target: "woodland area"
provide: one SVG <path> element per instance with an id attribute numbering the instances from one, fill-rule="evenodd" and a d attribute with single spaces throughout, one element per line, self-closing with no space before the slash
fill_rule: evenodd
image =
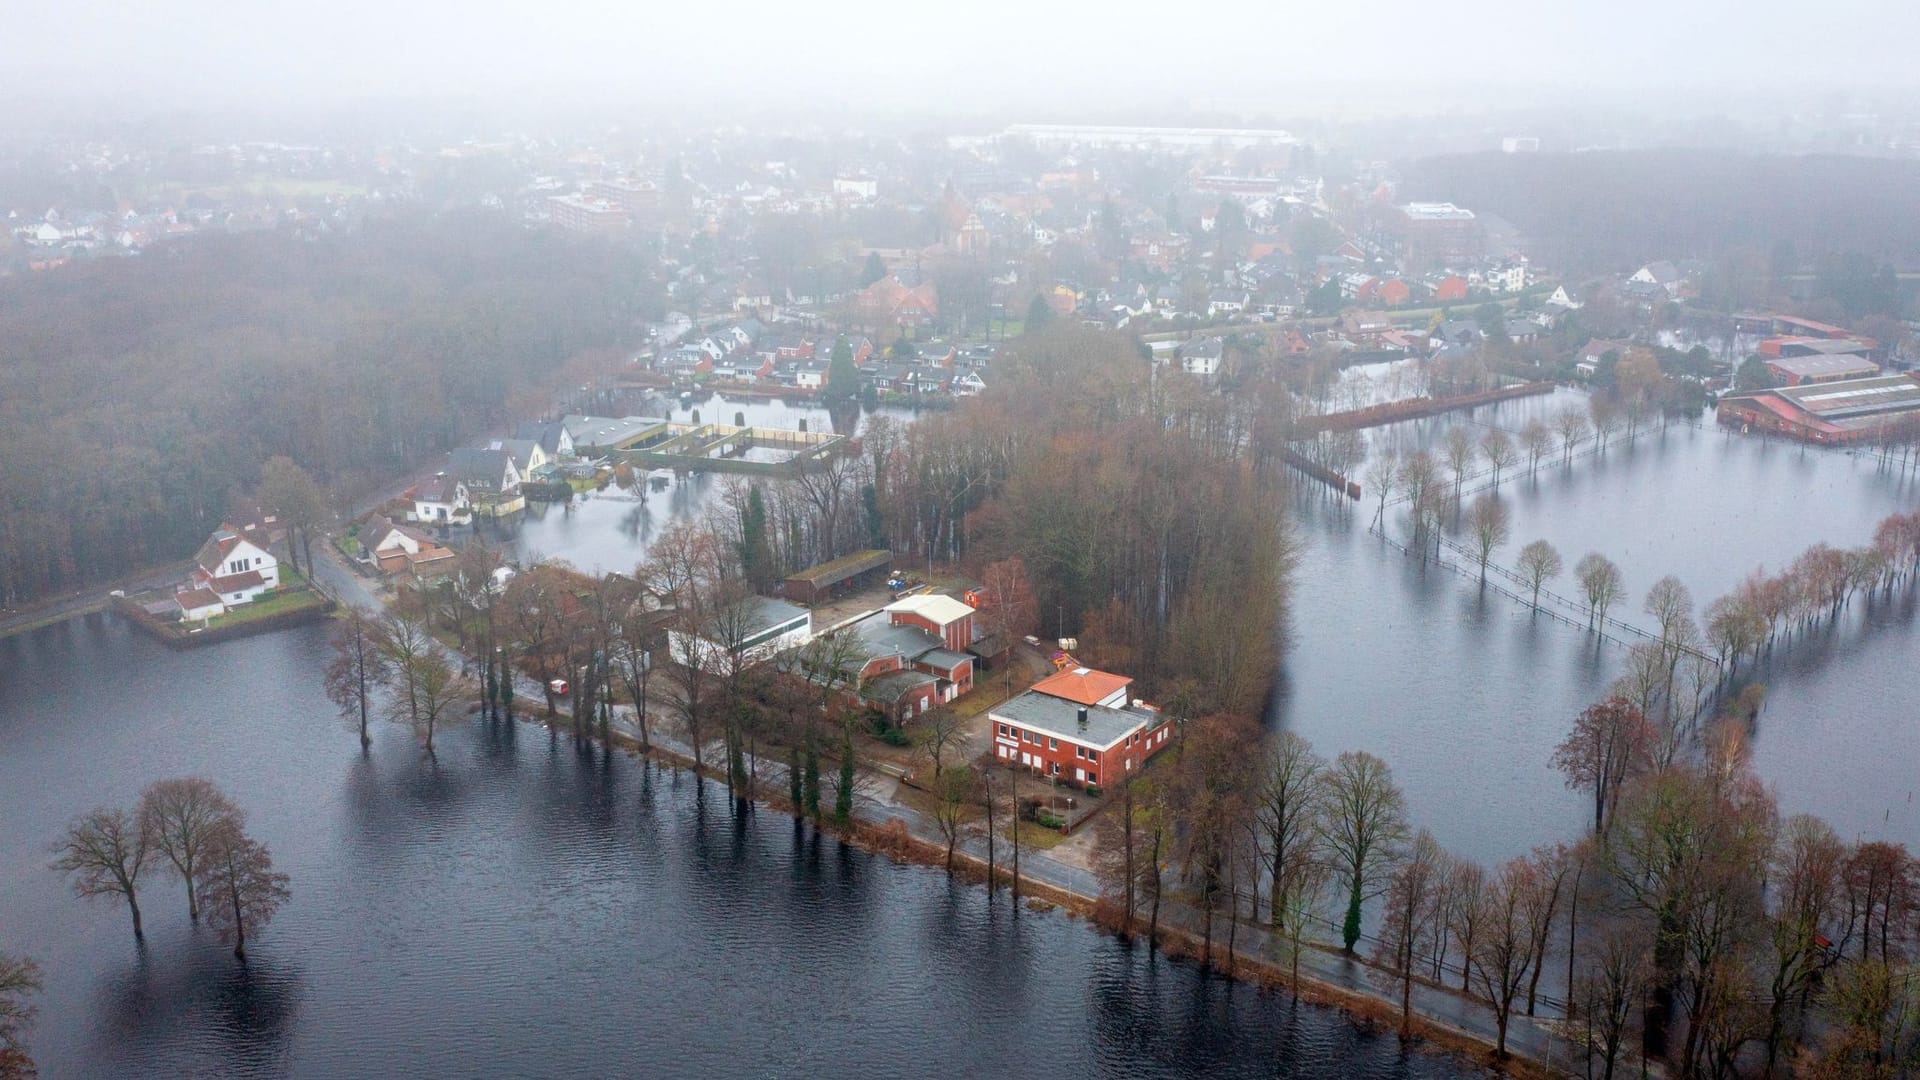
<path id="1" fill-rule="evenodd" d="M 0 369 L 0 604 L 10 605 L 189 554 L 218 522 L 232 494 L 253 489 L 268 458 L 284 454 L 339 491 L 388 478 L 508 417 L 530 414 L 577 364 L 600 362 L 629 336 L 649 278 L 634 252 L 523 228 L 502 216 L 476 213 L 370 221 L 352 232 L 305 239 L 286 231 L 202 237 L 158 248 L 136 259 L 101 260 L 0 281 L 0 335 L 8 360 Z"/>

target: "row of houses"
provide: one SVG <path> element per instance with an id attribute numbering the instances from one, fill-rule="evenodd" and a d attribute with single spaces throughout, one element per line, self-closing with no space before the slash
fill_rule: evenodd
<path id="1" fill-rule="evenodd" d="M 756 319 L 748 319 L 716 330 L 667 350 L 655 363 L 656 370 L 671 377 L 751 386 L 784 388 L 810 394 L 826 387 L 836 338 L 803 330 L 771 328 Z M 907 349 L 878 350 L 870 336 L 856 334 L 846 336 L 847 345 L 863 382 L 881 393 L 967 396 L 980 393 L 987 386 L 983 370 L 991 355 L 991 349 L 963 349 L 944 341 L 913 342 Z"/>

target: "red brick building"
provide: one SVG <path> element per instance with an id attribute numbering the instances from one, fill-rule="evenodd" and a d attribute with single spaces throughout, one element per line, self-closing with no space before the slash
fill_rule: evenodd
<path id="1" fill-rule="evenodd" d="M 1034 688 L 990 710 L 997 759 L 1063 783 L 1078 786 L 1113 786 L 1124 782 L 1167 744 L 1169 728 L 1159 710 L 1128 698 L 1130 678 L 1078 667 L 1064 671 L 1036 684 Z"/>

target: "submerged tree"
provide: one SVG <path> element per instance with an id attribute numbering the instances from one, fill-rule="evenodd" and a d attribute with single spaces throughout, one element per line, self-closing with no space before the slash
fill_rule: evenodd
<path id="1" fill-rule="evenodd" d="M 1531 595 L 1530 600 L 1532 608 L 1539 609 L 1538 597 L 1546 583 L 1559 575 L 1563 567 L 1561 557 L 1555 548 L 1545 540 L 1536 540 L 1522 548 L 1517 563 L 1520 574 L 1530 589 Z"/>
<path id="2" fill-rule="evenodd" d="M 385 681 L 389 670 L 387 657 L 380 647 L 376 626 L 365 614 L 356 609 L 349 609 L 330 635 L 329 641 L 334 653 L 325 671 L 325 688 L 329 699 L 340 709 L 342 717 L 350 720 L 357 719 L 360 741 L 364 750 L 372 744 L 368 723 L 374 691 Z"/>
<path id="3" fill-rule="evenodd" d="M 210 780 L 195 777 L 154 781 L 143 793 L 138 812 L 138 828 L 168 860 L 174 874 L 186 884 L 190 918 L 197 921 L 201 912 L 197 890 L 204 854 L 215 831 L 240 820 L 241 812 Z"/>
<path id="4" fill-rule="evenodd" d="M 122 897 L 129 907 L 135 939 L 144 938 L 137 891 L 138 878 L 153 854 L 148 835 L 135 815 L 118 808 L 99 807 L 74 821 L 53 845 L 53 869 L 71 876 L 74 893 L 82 897 Z"/>
<path id="5" fill-rule="evenodd" d="M 232 942 L 235 956 L 245 959 L 248 932 L 258 933 L 290 897 L 287 875 L 273 870 L 271 855 L 265 845 L 245 835 L 240 817 L 225 820 L 208 833 L 206 848 L 196 867 L 201 895 L 207 900 L 208 924 L 219 933 L 223 943 Z"/>

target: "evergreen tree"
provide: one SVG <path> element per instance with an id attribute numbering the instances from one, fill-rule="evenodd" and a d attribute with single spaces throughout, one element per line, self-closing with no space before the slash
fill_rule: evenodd
<path id="1" fill-rule="evenodd" d="M 803 801 L 806 812 L 817 820 L 820 815 L 820 779 L 818 749 L 810 737 L 805 748 L 805 756 L 803 782 Z"/>
<path id="2" fill-rule="evenodd" d="M 887 271 L 884 262 L 876 252 L 868 254 L 861 277 L 861 286 L 865 287 L 873 284 L 886 276 Z"/>
<path id="3" fill-rule="evenodd" d="M 747 506 L 742 515 L 739 555 L 743 575 L 756 591 L 763 591 L 771 586 L 774 574 L 773 557 L 769 541 L 766 510 L 760 487 L 756 485 L 749 489 Z"/>
<path id="4" fill-rule="evenodd" d="M 855 363 L 851 347 L 844 336 L 837 340 L 831 354 L 824 396 L 828 402 L 851 401 L 858 394 L 860 386 L 860 372 Z"/>
<path id="5" fill-rule="evenodd" d="M 850 822 L 853 805 L 853 790 L 855 773 L 852 740 L 849 733 L 843 740 L 838 788 L 836 795 L 836 821 L 843 827 Z"/>

